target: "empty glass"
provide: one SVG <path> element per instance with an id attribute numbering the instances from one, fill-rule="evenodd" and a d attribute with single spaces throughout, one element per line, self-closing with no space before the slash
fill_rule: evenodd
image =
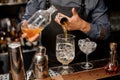
<path id="1" fill-rule="evenodd" d="M 81 39 L 78 41 L 78 45 L 81 51 L 86 54 L 86 62 L 82 62 L 81 64 L 81 68 L 85 69 L 89 69 L 93 68 L 93 64 L 89 62 L 88 61 L 88 55 L 94 51 L 96 49 L 97 45 L 95 42 L 91 41 L 87 38 L 85 39 Z"/>
<path id="2" fill-rule="evenodd" d="M 69 63 L 72 62 L 75 56 L 75 44 L 74 40 L 75 36 L 70 34 L 69 35 L 68 33 L 66 38 L 64 34 L 59 34 L 58 36 L 57 34 L 56 41 L 56 54 L 57 60 L 63 64 L 63 66 L 58 69 L 58 72 L 63 75 L 66 74 L 74 72 L 73 71 L 72 67 L 68 66 Z"/>

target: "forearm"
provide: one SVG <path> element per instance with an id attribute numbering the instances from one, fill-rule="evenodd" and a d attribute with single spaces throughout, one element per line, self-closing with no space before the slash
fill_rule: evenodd
<path id="1" fill-rule="evenodd" d="M 96 8 L 92 11 L 91 15 L 92 13 L 91 18 L 92 19 L 88 21 L 90 22 L 86 22 L 85 20 L 85 23 L 83 19 L 84 26 L 85 24 L 86 26 L 86 31 L 82 30 L 80 31 L 82 31 L 88 35 L 90 37 L 96 39 L 107 39 L 109 37 L 110 33 L 110 22 L 107 14 L 107 10 L 108 10 L 103 1 L 104 0 L 99 0 L 99 2 L 96 6 Z M 90 25 L 87 25 L 88 24 Z"/>
<path id="2" fill-rule="evenodd" d="M 101 24 L 103 25 L 100 24 L 92 24 L 91 22 L 90 26 L 90 30 L 86 33 L 89 37 L 97 39 L 107 39 L 109 37 L 110 33 L 110 28 L 108 24 L 106 25 Z"/>
<path id="3" fill-rule="evenodd" d="M 107 39 L 109 37 L 110 33 L 110 24 L 109 23 L 103 24 L 99 24 L 95 23 L 97 24 L 89 23 L 81 19 L 79 23 L 81 23 L 79 25 L 79 27 L 80 25 L 79 30 L 85 33 L 90 37 L 96 39 Z"/>

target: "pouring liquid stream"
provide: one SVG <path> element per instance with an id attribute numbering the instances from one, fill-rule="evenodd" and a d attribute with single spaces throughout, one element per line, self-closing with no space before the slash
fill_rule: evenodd
<path id="1" fill-rule="evenodd" d="M 62 26 L 64 32 L 65 40 L 66 42 L 67 40 L 67 30 L 66 26 L 67 28 L 67 23 L 65 21 L 64 24 Z"/>
<path id="2" fill-rule="evenodd" d="M 65 41 L 67 41 L 67 33 L 68 35 L 67 28 L 68 23 L 67 25 L 68 19 L 64 17 L 62 19 L 61 17 L 60 23 L 62 24 L 63 32 L 64 30 Z"/>

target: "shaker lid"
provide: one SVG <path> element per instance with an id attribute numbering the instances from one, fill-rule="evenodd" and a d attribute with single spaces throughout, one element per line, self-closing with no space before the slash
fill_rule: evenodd
<path id="1" fill-rule="evenodd" d="M 9 43 L 8 47 L 13 49 L 17 47 L 20 47 L 21 46 L 19 42 L 14 42 L 10 44 Z"/>
<path id="2" fill-rule="evenodd" d="M 43 46 L 38 46 L 37 54 L 38 52 L 39 54 L 40 55 L 45 55 L 46 53 L 46 48 Z"/>

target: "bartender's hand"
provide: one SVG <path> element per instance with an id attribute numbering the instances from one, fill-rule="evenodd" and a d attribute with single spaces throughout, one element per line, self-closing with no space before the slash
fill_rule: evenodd
<path id="1" fill-rule="evenodd" d="M 27 39 L 30 43 L 31 42 L 35 41 L 39 38 L 40 34 L 36 34 L 36 35 L 32 37 Z M 28 24 L 26 20 L 25 19 L 22 23 L 21 27 L 28 27 Z M 23 33 L 22 36 L 22 38 L 27 38 L 27 33 Z"/>
<path id="2" fill-rule="evenodd" d="M 58 13 L 55 18 L 55 20 L 58 24 L 62 25 L 60 23 L 60 18 L 58 17 L 66 17 L 68 19 L 67 26 L 67 30 L 70 30 L 68 31 L 73 30 L 78 30 L 82 31 L 86 33 L 90 30 L 90 24 L 82 19 L 80 17 L 76 11 L 75 8 L 72 8 L 72 15 L 73 13 L 72 17 L 69 17 L 61 13 Z"/>

